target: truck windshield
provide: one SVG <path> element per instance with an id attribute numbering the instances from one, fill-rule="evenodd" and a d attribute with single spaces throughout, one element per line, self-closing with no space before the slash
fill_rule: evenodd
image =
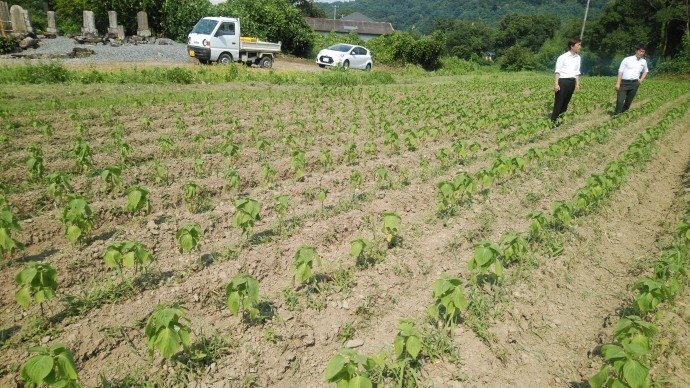
<path id="1" fill-rule="evenodd" d="M 194 27 L 192 31 L 192 33 L 207 35 L 210 35 L 216 26 L 218 22 L 214 20 L 206 19 L 201 19 Z"/>

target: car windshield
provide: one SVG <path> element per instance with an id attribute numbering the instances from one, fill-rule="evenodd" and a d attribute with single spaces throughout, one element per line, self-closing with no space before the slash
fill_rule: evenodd
<path id="1" fill-rule="evenodd" d="M 341 52 L 348 52 L 353 46 L 345 44 L 338 44 L 328 47 L 328 51 L 329 50 Z"/>
<path id="2" fill-rule="evenodd" d="M 207 35 L 210 35 L 218 23 L 217 21 L 209 19 L 201 19 L 194 27 L 192 31 L 192 33 Z"/>

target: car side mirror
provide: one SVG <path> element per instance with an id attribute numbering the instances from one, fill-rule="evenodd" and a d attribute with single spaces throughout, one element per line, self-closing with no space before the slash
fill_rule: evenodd
<path id="1" fill-rule="evenodd" d="M 356 52 L 354 50 L 349 54 L 353 55 L 356 55 Z"/>

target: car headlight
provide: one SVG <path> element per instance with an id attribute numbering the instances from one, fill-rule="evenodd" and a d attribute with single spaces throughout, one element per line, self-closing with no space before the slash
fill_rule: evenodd
<path id="1" fill-rule="evenodd" d="M 202 41 L 202 45 L 206 47 L 210 47 L 210 41 L 209 41 L 205 39 Z"/>

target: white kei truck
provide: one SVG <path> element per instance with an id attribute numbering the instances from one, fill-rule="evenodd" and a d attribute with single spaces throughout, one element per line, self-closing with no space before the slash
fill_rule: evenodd
<path id="1" fill-rule="evenodd" d="M 272 68 L 275 54 L 281 51 L 281 42 L 277 43 L 264 42 L 255 38 L 241 37 L 240 20 L 236 18 L 220 17 L 203 17 L 194 27 L 188 37 L 187 46 L 188 54 L 192 57 L 198 59 L 200 63 L 205 64 L 216 62 L 220 64 L 227 64 L 231 62 L 240 62 L 249 65 L 257 65 L 263 68 Z"/>

